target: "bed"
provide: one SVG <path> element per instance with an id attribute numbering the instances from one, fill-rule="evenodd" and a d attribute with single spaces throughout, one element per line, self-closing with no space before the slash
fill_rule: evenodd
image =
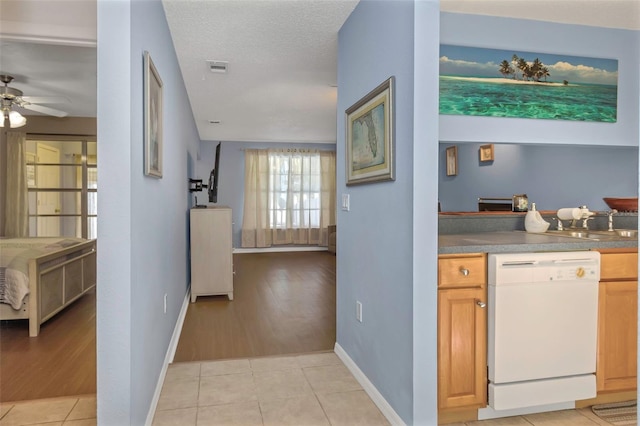
<path id="1" fill-rule="evenodd" d="M 0 320 L 29 319 L 29 337 L 38 336 L 42 324 L 54 316 L 96 286 L 96 240 L 87 240 L 79 238 L 61 237 L 4 238 L 0 239 Z"/>

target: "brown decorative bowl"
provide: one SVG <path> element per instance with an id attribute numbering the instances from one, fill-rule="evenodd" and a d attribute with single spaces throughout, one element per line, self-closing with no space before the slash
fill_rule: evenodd
<path id="1" fill-rule="evenodd" d="M 615 209 L 621 212 L 638 212 L 638 197 L 623 197 L 619 198 L 602 198 L 605 202 L 611 209 Z"/>

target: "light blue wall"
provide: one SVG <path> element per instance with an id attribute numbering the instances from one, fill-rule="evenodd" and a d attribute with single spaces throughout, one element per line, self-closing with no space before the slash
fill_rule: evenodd
<path id="1" fill-rule="evenodd" d="M 436 418 L 436 310 L 437 222 L 436 207 L 438 163 L 437 83 L 438 1 L 362 1 L 339 33 L 337 192 L 351 194 L 351 211 L 338 213 L 337 310 L 337 342 L 342 346 L 407 424 L 432 425 Z M 98 273 L 98 419 L 102 425 L 143 424 L 188 281 L 187 256 L 188 209 L 193 199 L 186 189 L 189 177 L 208 175 L 205 143 L 198 147 L 197 135 L 160 2 L 129 0 L 116 1 L 98 0 L 98 115 L 100 203 Z M 344 186 L 344 110 L 389 76 L 396 75 L 396 181 L 351 187 Z M 628 92 L 619 98 L 628 108 L 604 139 L 602 125 L 582 125 L 578 136 L 571 136 L 571 126 L 536 122 L 545 140 L 572 144 L 582 136 L 584 145 L 611 142 L 618 145 L 638 145 L 638 33 L 615 32 L 620 45 L 606 51 L 620 52 L 627 45 L 624 80 Z M 558 37 L 555 31 L 538 38 L 512 31 L 507 39 L 500 27 L 443 16 L 443 42 L 509 48 L 515 38 L 520 48 L 545 46 L 550 52 L 592 55 L 603 40 L 579 41 L 598 29 L 570 28 L 567 37 Z M 165 85 L 165 119 L 165 143 L 165 178 L 158 180 L 142 176 L 142 52 L 149 49 Z M 536 142 L 530 123 L 465 120 L 460 124 L 442 118 L 444 141 L 513 142 L 515 129 L 527 130 L 521 142 Z M 355 299 L 364 303 L 364 323 L 355 321 Z M 220 196 L 224 204 L 236 204 L 225 191 L 222 165 Z M 169 313 L 162 314 L 162 294 L 168 293 Z M 565 25 L 552 29 L 564 34 Z M 465 133 L 465 125 L 474 132 Z"/>
<path id="2" fill-rule="evenodd" d="M 413 424 L 419 426 L 437 425 L 437 282 L 438 224 L 437 207 L 438 185 L 438 112 L 439 0 L 419 1 L 415 3 L 414 71 L 413 136 L 413 311 Z"/>
<path id="3" fill-rule="evenodd" d="M 640 39 L 637 31 L 593 27 L 517 19 L 449 13 L 441 13 L 440 43 L 458 45 L 502 49 L 516 49 L 520 51 L 551 53 L 600 58 L 617 59 L 619 72 L 618 87 L 618 121 L 614 123 L 592 123 L 555 120 L 479 117 L 444 115 L 440 116 L 440 140 L 447 142 L 456 141 L 518 143 L 600 145 L 638 146 L 638 119 L 639 113 L 638 96 L 640 84 L 638 77 L 638 64 L 640 60 Z"/>
<path id="4" fill-rule="evenodd" d="M 338 199 L 344 194 L 350 194 L 350 212 L 338 211 L 337 308 L 337 343 L 342 347 L 407 424 L 413 423 L 413 136 L 414 66 L 414 3 L 409 1 L 364 1 L 360 2 L 339 32 L 338 45 L 337 164 L 345 164 L 345 122 L 344 111 L 389 77 L 395 75 L 395 153 L 396 181 L 346 187 L 344 167 L 337 166 L 337 187 Z M 363 303 L 363 323 L 357 322 L 355 315 L 356 300 Z"/>
<path id="5" fill-rule="evenodd" d="M 222 142 L 218 191 L 218 200 L 217 205 L 224 205 L 232 208 L 233 224 L 233 248 L 241 248 L 241 231 L 243 214 L 244 196 L 244 149 L 291 148 L 316 149 L 327 151 L 335 151 L 336 144 L 284 143 L 234 142 Z M 210 172 L 214 165 L 216 141 L 201 141 L 200 146 L 200 155 L 196 165 L 196 179 L 202 179 L 203 183 L 207 183 Z M 198 204 L 209 204 L 207 195 L 204 191 L 193 194 L 198 196 Z"/>
<path id="6" fill-rule="evenodd" d="M 441 143 L 439 156 L 441 165 L 439 181 L 439 198 L 443 211 L 477 211 L 477 197 L 510 197 L 514 194 L 527 194 L 530 201 L 536 202 L 538 210 L 556 210 L 560 208 L 586 205 L 593 210 L 608 210 L 602 197 L 616 197 L 637 196 L 638 180 L 638 147 L 568 146 L 494 144 L 495 161 L 491 162 L 479 162 L 479 143 L 458 144 L 458 176 L 446 176 L 445 163 L 445 149 L 452 144 Z"/>
<path id="7" fill-rule="evenodd" d="M 104 425 L 139 425 L 145 423 L 177 318 L 186 294 L 188 281 L 187 242 L 189 199 L 187 181 L 199 140 L 161 2 L 157 0 L 98 1 L 98 146 L 100 195 L 97 304 L 98 368 L 98 423 Z M 143 176 L 143 52 L 148 50 L 163 81 L 164 101 L 164 154 L 163 179 Z M 167 294 L 168 313 L 163 312 L 163 294 Z"/>

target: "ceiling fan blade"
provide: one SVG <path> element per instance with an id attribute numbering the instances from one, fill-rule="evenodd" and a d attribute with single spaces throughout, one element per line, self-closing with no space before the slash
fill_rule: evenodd
<path id="1" fill-rule="evenodd" d="M 69 113 L 55 109 L 44 106 L 32 104 L 25 104 L 21 106 L 22 108 L 33 111 L 57 117 L 66 117 Z"/>
<path id="2" fill-rule="evenodd" d="M 69 99 L 63 96 L 24 96 L 20 97 L 26 102 L 33 104 L 47 104 L 66 103 L 70 103 Z"/>

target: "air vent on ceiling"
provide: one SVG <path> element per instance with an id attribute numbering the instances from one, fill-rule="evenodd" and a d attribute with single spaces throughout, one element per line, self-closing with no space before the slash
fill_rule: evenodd
<path id="1" fill-rule="evenodd" d="M 220 73 L 227 73 L 228 67 L 228 61 L 208 60 L 206 62 L 211 72 Z"/>

